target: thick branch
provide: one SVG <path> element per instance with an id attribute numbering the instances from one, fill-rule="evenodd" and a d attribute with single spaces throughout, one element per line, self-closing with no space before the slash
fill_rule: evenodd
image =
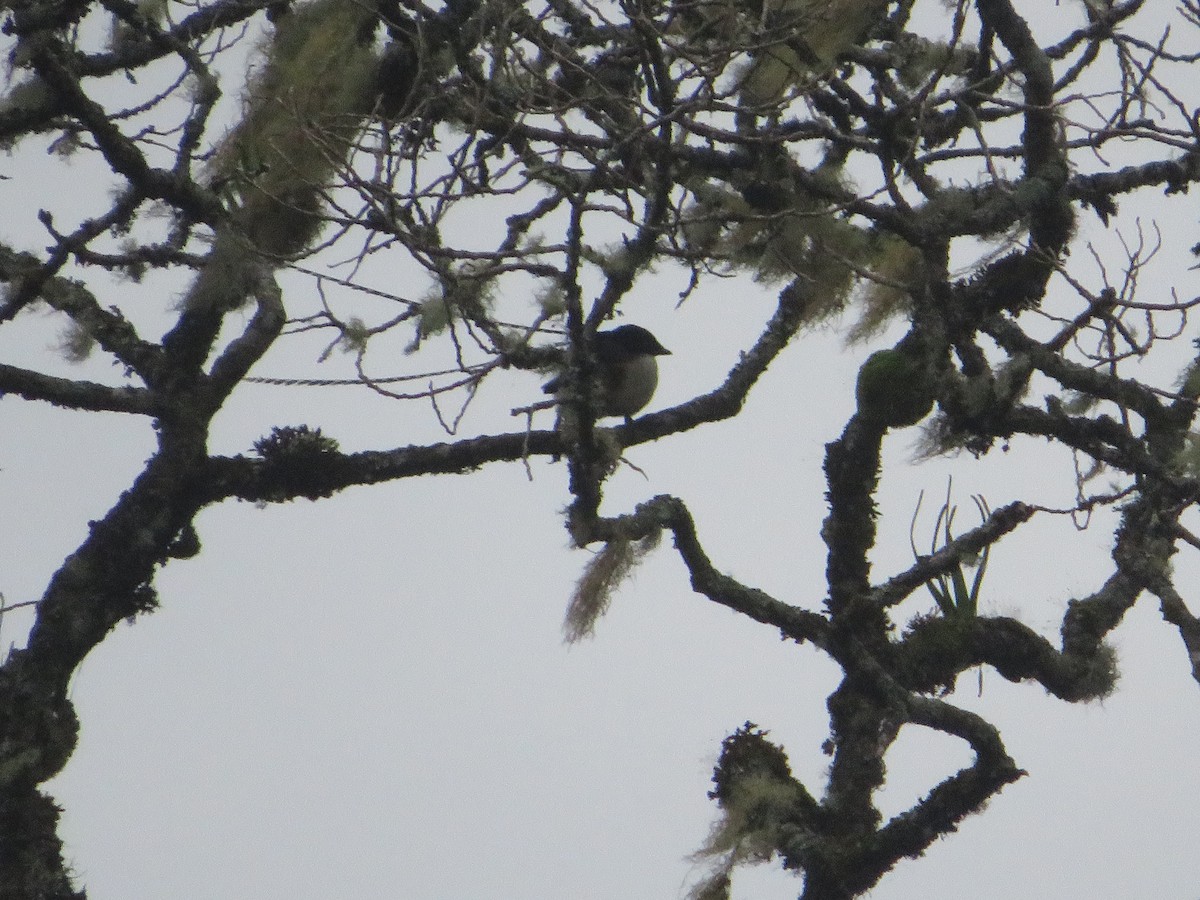
<path id="1" fill-rule="evenodd" d="M 29 400 L 40 400 L 62 407 L 81 410 L 121 412 L 155 416 L 158 409 L 151 393 L 144 389 L 130 386 L 114 387 L 88 381 L 60 378 L 0 363 L 0 394 L 15 394 Z"/>

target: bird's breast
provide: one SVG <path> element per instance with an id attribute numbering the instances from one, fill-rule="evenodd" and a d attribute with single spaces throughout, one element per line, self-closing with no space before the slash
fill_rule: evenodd
<path id="1" fill-rule="evenodd" d="M 614 366 L 612 376 L 606 385 L 604 414 L 610 416 L 631 416 L 648 404 L 656 389 L 658 380 L 658 366 L 654 356 L 639 356 Z"/>

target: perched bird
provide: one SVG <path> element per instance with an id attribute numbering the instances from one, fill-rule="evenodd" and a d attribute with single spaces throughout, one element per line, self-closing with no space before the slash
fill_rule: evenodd
<path id="1" fill-rule="evenodd" d="M 658 382 L 658 367 L 656 357 L 670 354 L 646 328 L 628 324 L 594 334 L 593 344 L 598 370 L 600 412 L 602 416 L 621 416 L 627 420 L 648 404 L 654 393 Z M 564 377 L 560 375 L 545 384 L 542 389 L 549 394 L 559 393 L 564 385 Z"/>

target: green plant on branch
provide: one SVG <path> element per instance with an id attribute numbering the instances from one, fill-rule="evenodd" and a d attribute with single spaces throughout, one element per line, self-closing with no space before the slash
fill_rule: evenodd
<path id="1" fill-rule="evenodd" d="M 978 614 L 980 590 L 985 576 L 991 548 L 990 544 L 975 553 L 961 555 L 947 573 L 937 575 L 925 584 L 945 618 L 973 618 Z M 930 556 L 954 544 L 953 524 L 958 507 L 952 503 L 952 479 L 948 479 L 946 498 L 937 515 L 930 544 Z M 923 490 L 919 496 L 910 527 L 910 544 L 915 558 L 919 560 L 920 556 L 915 539 L 915 530 L 924 494 Z M 971 496 L 984 524 L 992 512 L 985 500 L 980 494 Z M 971 584 L 967 584 L 967 573 L 972 573 Z"/>

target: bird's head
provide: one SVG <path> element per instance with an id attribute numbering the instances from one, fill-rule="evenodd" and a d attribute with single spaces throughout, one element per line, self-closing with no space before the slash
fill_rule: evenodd
<path id="1" fill-rule="evenodd" d="M 662 346 L 650 331 L 638 325 L 626 324 L 607 331 L 599 332 L 595 335 L 595 346 L 602 359 L 608 356 L 618 356 L 626 358 L 642 356 L 653 356 L 670 355 L 671 351 Z"/>

